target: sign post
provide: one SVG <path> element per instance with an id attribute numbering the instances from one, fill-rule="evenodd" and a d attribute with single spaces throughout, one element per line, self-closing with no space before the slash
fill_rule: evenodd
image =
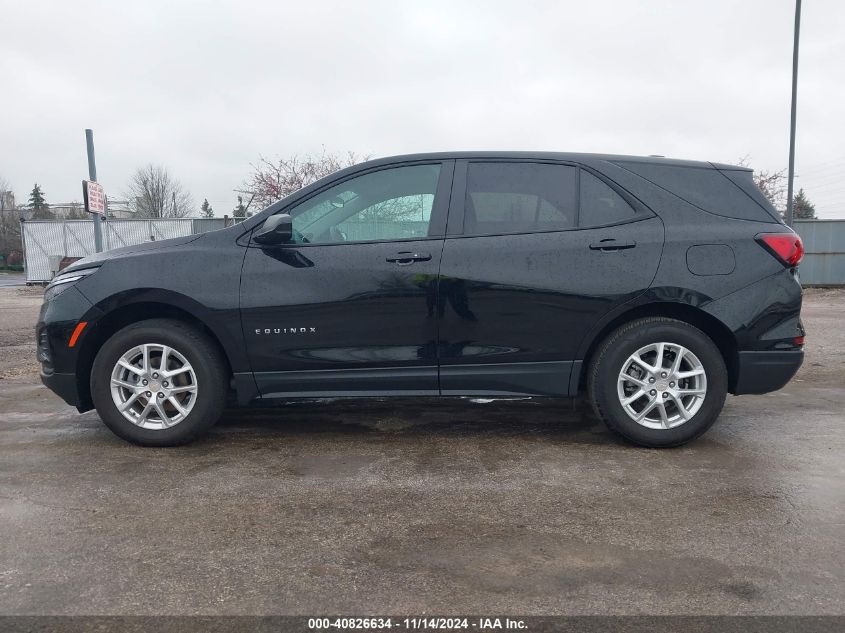
<path id="1" fill-rule="evenodd" d="M 85 203 L 85 210 L 93 214 L 95 247 L 95 252 L 102 252 L 102 232 L 101 219 L 105 212 L 105 195 L 102 186 L 97 183 L 97 179 L 94 150 L 93 141 L 93 132 L 90 128 L 85 130 L 89 173 L 89 181 L 83 181 L 83 195 Z"/>

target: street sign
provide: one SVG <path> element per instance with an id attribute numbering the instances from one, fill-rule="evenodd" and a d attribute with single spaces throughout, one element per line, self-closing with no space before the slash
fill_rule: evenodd
<path id="1" fill-rule="evenodd" d="M 85 211 L 94 214 L 105 215 L 106 204 L 104 190 L 102 186 L 98 183 L 93 181 L 83 180 L 83 195 Z"/>

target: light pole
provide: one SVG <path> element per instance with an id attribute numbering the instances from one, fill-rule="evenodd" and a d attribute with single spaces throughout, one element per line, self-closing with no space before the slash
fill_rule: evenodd
<path id="1" fill-rule="evenodd" d="M 786 224 L 792 227 L 794 218 L 794 207 L 793 202 L 794 180 L 795 139 L 796 131 L 797 86 L 798 62 L 801 7 L 801 0 L 796 0 L 794 28 L 793 62 L 792 71 L 791 115 L 790 124 L 790 143 L 789 152 L 787 198 Z"/>

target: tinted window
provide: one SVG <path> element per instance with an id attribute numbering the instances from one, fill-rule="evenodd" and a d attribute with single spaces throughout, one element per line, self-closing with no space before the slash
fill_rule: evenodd
<path id="1" fill-rule="evenodd" d="M 440 165 L 423 165 L 386 169 L 347 180 L 298 205 L 289 211 L 293 219 L 294 241 L 300 243 L 337 243 L 349 241 L 359 241 L 419 238 L 427 235 L 440 169 Z"/>
<path id="2" fill-rule="evenodd" d="M 604 182 L 592 174 L 582 169 L 580 176 L 580 207 L 579 226 L 587 227 L 618 223 L 632 219 L 635 214 L 634 210 L 620 195 Z"/>
<path id="3" fill-rule="evenodd" d="M 720 170 L 722 174 L 743 190 L 743 192 L 747 195 L 760 206 L 775 220 L 781 221 L 780 214 L 757 186 L 753 179 L 753 172 L 749 170 Z"/>
<path id="4" fill-rule="evenodd" d="M 576 167 L 530 163 L 470 163 L 468 166 L 464 221 L 464 233 L 469 234 L 494 234 L 561 230 L 574 228 L 577 208 L 576 191 Z"/>
<path id="5" fill-rule="evenodd" d="M 647 179 L 701 209 L 721 216 L 768 222 L 772 222 L 772 216 L 726 176 L 714 168 L 684 166 L 648 163 L 618 162 L 619 165 Z"/>

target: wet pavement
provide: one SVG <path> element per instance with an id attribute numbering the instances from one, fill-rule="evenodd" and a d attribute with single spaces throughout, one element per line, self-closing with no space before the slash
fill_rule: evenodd
<path id="1" fill-rule="evenodd" d="M 801 374 L 782 391 L 766 396 L 730 397 L 717 426 L 695 443 L 673 450 L 642 450 L 617 439 L 586 411 L 568 401 L 524 400 L 484 403 L 461 400 L 351 400 L 298 403 L 270 409 L 229 411 L 207 440 L 178 449 L 140 449 L 121 442 L 101 424 L 95 412 L 78 415 L 26 374 L 0 380 L 0 614 L 362 614 L 366 613 L 671 614 L 842 614 L 845 610 L 845 406 L 845 362 L 838 328 L 845 292 L 807 309 L 808 361 Z"/>
<path id="2" fill-rule="evenodd" d="M 26 282 L 25 274 L 19 273 L 14 273 L 0 272 L 0 288 L 7 287 L 23 286 Z"/>

